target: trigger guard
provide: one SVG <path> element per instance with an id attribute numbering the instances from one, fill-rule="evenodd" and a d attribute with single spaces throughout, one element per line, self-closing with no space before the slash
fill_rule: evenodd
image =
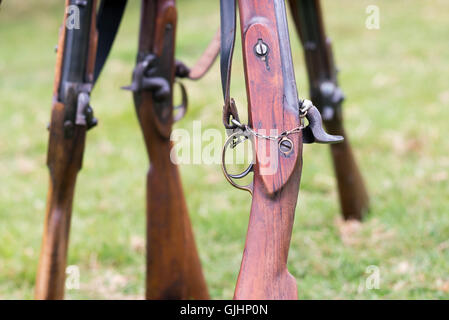
<path id="1" fill-rule="evenodd" d="M 245 177 L 251 172 L 253 172 L 253 164 L 250 164 L 242 173 L 238 174 L 229 174 L 228 172 L 229 177 L 231 177 L 233 179 L 241 179 Z"/>
<path id="2" fill-rule="evenodd" d="M 228 147 L 236 137 L 242 136 L 246 136 L 243 131 L 238 131 L 229 136 L 226 141 L 223 147 L 222 156 L 222 167 L 223 173 L 227 181 L 233 186 L 239 189 L 247 191 L 251 194 L 253 194 L 253 183 L 246 185 L 240 185 L 235 182 L 234 179 L 241 179 L 247 176 L 251 172 L 253 172 L 254 168 L 254 164 L 251 163 L 242 173 L 236 174 L 230 174 L 227 170 L 225 160 L 226 151 Z"/>

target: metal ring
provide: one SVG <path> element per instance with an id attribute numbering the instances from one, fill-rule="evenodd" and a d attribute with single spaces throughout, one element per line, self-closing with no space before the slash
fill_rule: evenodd
<path id="1" fill-rule="evenodd" d="M 242 173 L 238 174 L 230 174 L 227 170 L 225 162 L 225 156 L 228 146 L 232 143 L 235 138 L 242 136 L 247 136 L 243 131 L 238 131 L 229 136 L 226 141 L 223 147 L 222 156 L 222 169 L 225 177 L 230 184 L 239 189 L 247 191 L 252 194 L 253 192 L 253 182 L 247 185 L 240 185 L 235 183 L 233 179 L 241 179 L 247 176 L 251 172 L 253 172 L 254 166 L 252 163 Z"/>

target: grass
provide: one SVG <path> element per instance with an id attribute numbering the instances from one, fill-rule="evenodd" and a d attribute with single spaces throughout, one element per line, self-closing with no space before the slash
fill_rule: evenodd
<path id="1" fill-rule="evenodd" d="M 340 220 L 335 183 L 328 150 L 324 145 L 305 146 L 303 175 L 289 259 L 289 268 L 298 281 L 299 297 L 305 299 L 449 299 L 449 164 L 447 131 L 449 118 L 449 53 L 447 39 L 449 2 L 441 0 L 375 1 L 380 9 L 380 30 L 365 29 L 366 9 L 373 1 L 326 0 L 323 4 L 328 32 L 334 41 L 334 50 L 340 70 L 340 82 L 346 94 L 345 117 L 349 135 L 370 191 L 372 209 L 364 224 L 344 223 Z M 143 142 L 129 93 L 118 88 L 129 83 L 136 52 L 139 10 L 138 1 L 131 1 L 113 51 L 92 97 L 96 115 L 101 121 L 99 127 L 89 132 L 83 167 L 78 180 L 73 215 L 68 264 L 80 267 L 81 289 L 66 291 L 67 299 L 142 298 L 144 290 L 144 179 L 148 164 Z M 48 174 L 45 162 L 48 135 L 45 129 L 49 120 L 55 58 L 54 51 L 63 10 L 62 1 L 3 1 L 0 13 L 0 299 L 32 299 L 43 224 Z M 248 219 L 250 196 L 229 186 L 217 165 L 184 165 L 181 169 L 185 192 L 205 273 L 212 297 L 227 299 L 232 297 L 241 258 Z M 178 57 L 189 63 L 193 63 L 214 33 L 219 21 L 217 1 L 179 0 Z M 201 82 L 186 82 L 191 102 L 188 116 L 175 127 L 192 130 L 192 120 L 201 120 L 204 128 L 221 128 L 221 102 L 218 63 Z M 242 113 L 245 105 L 245 90 L 239 44 L 235 58 L 232 91 Z M 292 43 L 298 87 L 301 96 L 308 96 L 302 53 L 293 30 Z M 380 273 L 380 289 L 368 291 L 364 284 L 368 278 L 367 267 L 377 265 Z"/>

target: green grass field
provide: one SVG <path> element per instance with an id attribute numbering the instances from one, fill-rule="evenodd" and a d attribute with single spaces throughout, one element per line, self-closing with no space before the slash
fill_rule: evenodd
<path id="1" fill-rule="evenodd" d="M 345 115 L 347 130 L 370 191 L 372 210 L 363 224 L 340 221 L 336 189 L 328 148 L 321 145 L 305 145 L 303 175 L 289 259 L 289 270 L 297 278 L 300 299 L 449 299 L 449 139 L 445 138 L 449 122 L 449 2 L 442 0 L 407 0 L 387 1 L 324 0 L 323 4 L 328 32 L 334 42 L 334 50 L 340 70 L 340 82 L 346 94 Z M 91 100 L 101 125 L 89 132 L 83 167 L 78 179 L 73 215 L 68 264 L 79 266 L 81 288 L 65 292 L 68 299 L 141 299 L 144 293 L 145 181 L 148 161 L 130 94 L 118 88 L 129 83 L 135 59 L 140 1 L 130 1 L 117 41 Z M 63 12 L 63 1 L 11 1 L 5 0 L 0 11 L 0 299 L 32 299 L 42 233 L 48 177 L 46 154 L 55 58 L 54 49 Z M 245 238 L 251 199 L 247 193 L 232 188 L 225 180 L 218 165 L 183 165 L 181 169 L 184 188 L 207 281 L 214 299 L 232 299 Z M 194 0 L 179 0 L 178 57 L 188 63 L 194 62 L 215 32 L 219 24 L 218 1 Z M 221 128 L 221 95 L 218 63 L 201 82 L 186 82 L 191 102 L 188 116 L 175 127 L 192 130 L 192 120 L 201 120 L 204 128 Z M 243 113 L 246 105 L 241 50 L 238 44 L 235 57 L 232 91 Z M 309 96 L 301 48 L 292 29 L 292 45 L 300 96 Z M 380 30 L 369 30 L 365 27 L 366 7 L 376 3 L 380 9 Z M 380 274 L 380 289 L 368 290 L 365 285 L 370 265 L 378 266 Z"/>

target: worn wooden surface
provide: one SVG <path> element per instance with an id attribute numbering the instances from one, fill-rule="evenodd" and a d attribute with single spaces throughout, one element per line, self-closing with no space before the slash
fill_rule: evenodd
<path id="1" fill-rule="evenodd" d="M 297 299 L 297 283 L 287 270 L 287 259 L 291 236 L 295 210 L 298 195 L 302 163 L 302 142 L 301 133 L 289 136 L 293 143 L 293 151 L 286 157 L 277 150 L 277 144 L 272 152 L 265 153 L 263 148 L 270 148 L 270 141 L 256 141 L 256 159 L 254 177 L 254 189 L 248 229 L 241 267 L 235 291 L 234 299 Z M 287 105 L 284 96 L 285 85 L 282 69 L 281 55 L 274 6 L 275 0 L 240 0 L 239 7 L 248 101 L 249 124 L 255 129 L 278 129 L 278 133 L 298 126 L 300 122 L 297 104 Z M 264 61 L 255 55 L 254 47 L 260 38 L 269 46 L 268 60 Z M 273 173 L 262 172 L 271 166 L 264 163 L 270 163 L 277 167 Z"/>
<path id="2" fill-rule="evenodd" d="M 209 295 L 196 248 L 194 238 L 177 166 L 170 159 L 172 144 L 169 138 L 172 125 L 172 121 L 161 123 L 156 116 L 152 92 L 135 92 L 136 109 L 150 160 L 150 167 L 147 177 L 147 266 L 146 299 L 208 299 Z M 177 15 L 174 0 L 142 0 L 142 12 L 141 31 L 139 43 L 139 53 L 162 55 L 163 48 L 162 44 L 164 31 L 167 24 L 171 24 L 175 31 Z M 171 78 L 171 85 L 173 85 L 175 67 L 174 52 L 170 52 L 172 65 Z M 170 113 L 173 114 L 172 96 L 169 105 Z"/>
<path id="3" fill-rule="evenodd" d="M 64 137 L 64 116 L 65 108 L 63 104 L 59 102 L 57 97 L 60 84 L 61 71 L 64 53 L 64 46 L 66 30 L 65 26 L 66 18 L 64 18 L 59 37 L 57 58 L 51 118 L 47 163 L 50 175 L 49 187 L 45 217 L 43 237 L 36 281 L 35 299 L 64 299 L 65 273 L 69 236 L 71 215 L 77 174 L 81 168 L 85 142 L 86 126 L 75 126 L 73 137 L 69 139 Z M 86 78 L 92 79 L 93 69 L 95 58 L 97 38 L 95 12 L 92 17 Z M 66 0 L 66 8 L 70 2 Z M 94 7 L 96 7 L 96 0 L 94 0 Z"/>

